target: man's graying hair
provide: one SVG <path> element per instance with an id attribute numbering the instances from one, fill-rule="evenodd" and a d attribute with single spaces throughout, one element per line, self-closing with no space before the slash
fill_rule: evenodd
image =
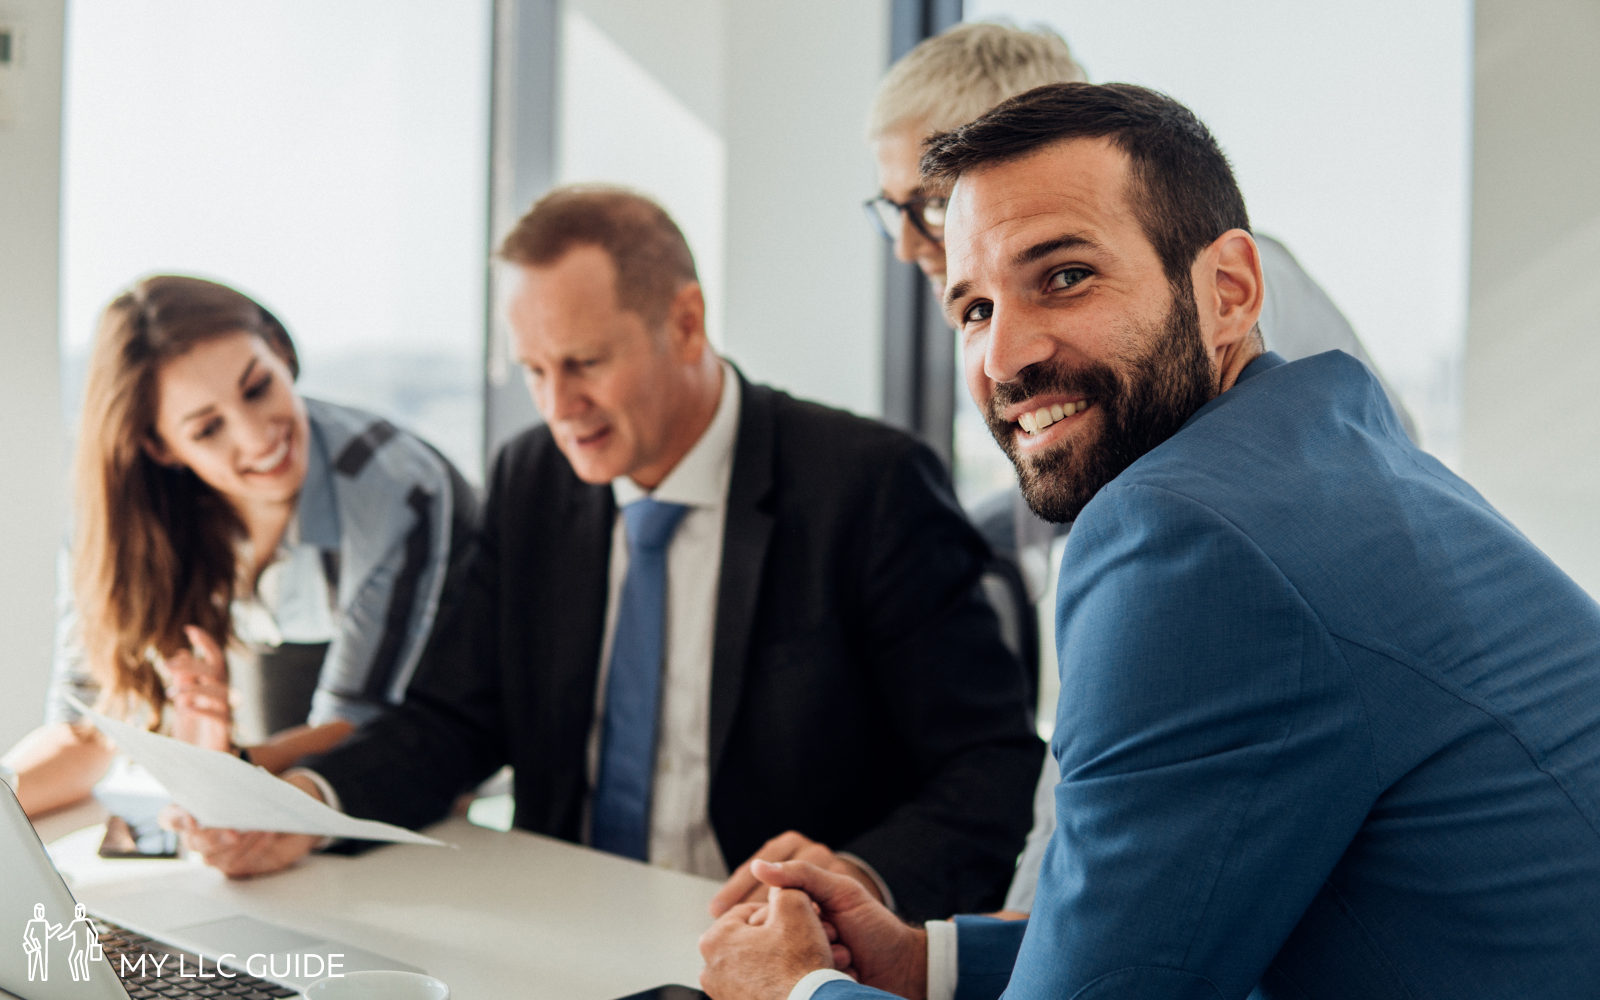
<path id="1" fill-rule="evenodd" d="M 1039 87 L 1006 101 L 970 123 L 930 137 L 921 164 L 924 183 L 948 185 L 974 169 L 1021 158 L 1048 145 L 1070 139 L 1107 138 L 1131 160 L 1129 200 L 1145 234 L 1158 253 L 1168 280 L 1188 287 L 1190 267 L 1198 253 L 1228 229 L 1250 230 L 1246 207 L 1226 157 L 1205 125 L 1183 105 L 1159 92 L 1129 84 L 1064 83 Z"/>
<path id="2" fill-rule="evenodd" d="M 923 40 L 892 67 L 879 86 L 869 115 L 868 138 L 872 140 L 894 129 L 915 125 L 921 132 L 941 131 L 971 121 L 1003 100 L 1045 84 L 1087 80 L 1087 76 L 1060 35 L 1041 25 L 1028 31 L 1002 22 L 967 22 Z"/>

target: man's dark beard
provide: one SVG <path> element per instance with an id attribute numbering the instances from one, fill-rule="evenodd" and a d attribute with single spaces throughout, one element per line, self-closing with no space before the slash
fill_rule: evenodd
<path id="1" fill-rule="evenodd" d="M 1075 369 L 1060 365 L 1037 364 L 1023 370 L 1015 381 L 998 384 L 986 418 L 991 431 L 1016 468 L 1025 500 L 1038 516 L 1057 523 L 1073 520 L 1096 493 L 1140 457 L 1170 437 L 1198 409 L 1217 394 L 1217 374 L 1201 338 L 1192 287 L 1173 287 L 1173 301 L 1159 329 L 1149 326 L 1136 330 L 1132 342 L 1150 344 L 1145 356 L 1118 358 L 1119 369 L 1100 361 Z M 1043 394 L 1077 394 L 1101 409 L 1100 435 L 1089 441 L 1067 440 L 1042 453 L 1023 457 L 1015 439 L 1016 425 L 998 416 L 1007 408 Z"/>

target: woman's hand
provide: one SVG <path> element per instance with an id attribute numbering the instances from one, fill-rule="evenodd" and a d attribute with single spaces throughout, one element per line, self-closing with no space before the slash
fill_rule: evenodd
<path id="1" fill-rule="evenodd" d="M 243 831 L 202 827 L 188 812 L 171 803 L 161 812 L 160 825 L 178 833 L 186 850 L 197 854 L 209 865 L 236 879 L 268 874 L 291 866 L 311 852 L 323 838 L 300 834 Z M 324 801 L 314 781 L 299 773 L 284 780 L 318 801 Z"/>
<path id="2" fill-rule="evenodd" d="M 195 745 L 224 752 L 232 752 L 232 722 L 226 662 L 221 648 L 215 639 L 196 626 L 185 626 L 185 632 L 192 649 L 181 651 L 166 659 L 164 664 L 168 678 L 167 695 L 173 711 L 171 733 L 173 737 Z"/>

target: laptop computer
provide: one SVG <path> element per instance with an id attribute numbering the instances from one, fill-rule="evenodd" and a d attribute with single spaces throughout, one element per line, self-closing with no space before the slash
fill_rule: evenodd
<path id="1" fill-rule="evenodd" d="M 205 897 L 146 890 L 115 898 L 109 914 L 90 912 L 77 902 L 43 846 L 9 784 L 0 779 L 0 990 L 25 1000 L 136 1000 L 149 995 L 177 1000 L 185 995 L 211 996 L 221 989 L 231 996 L 294 997 L 306 985 L 323 976 L 366 969 L 423 970 L 378 954 L 238 914 L 227 904 Z"/>

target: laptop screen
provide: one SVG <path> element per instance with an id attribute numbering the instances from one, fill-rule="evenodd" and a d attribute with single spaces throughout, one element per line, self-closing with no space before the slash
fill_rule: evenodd
<path id="1" fill-rule="evenodd" d="M 10 786 L 0 779 L 0 988 L 26 1000 L 126 1000 L 127 994 L 99 947 L 95 928 L 55 868 Z"/>

